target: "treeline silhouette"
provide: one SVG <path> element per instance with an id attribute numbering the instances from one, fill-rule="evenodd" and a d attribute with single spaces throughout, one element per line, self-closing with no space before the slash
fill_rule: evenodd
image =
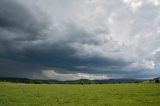
<path id="1" fill-rule="evenodd" d="M 1 77 L 0 80 L 2 82 L 6 82 L 19 83 L 34 84 L 111 84 L 116 83 L 114 84 L 119 83 L 137 83 L 142 82 L 142 80 L 136 79 L 128 79 L 130 78 L 126 79 L 112 79 L 96 80 L 83 79 L 75 80 L 66 81 L 50 80 L 42 80 L 36 79 L 20 78 L 13 78 L 7 77 L 9 78 L 3 77 Z"/>

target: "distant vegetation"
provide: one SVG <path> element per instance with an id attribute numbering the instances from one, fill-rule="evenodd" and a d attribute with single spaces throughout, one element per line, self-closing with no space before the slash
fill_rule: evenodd
<path id="1" fill-rule="evenodd" d="M 0 78 L 1 83 L 2 82 L 6 82 L 21 83 L 36 84 L 106 84 L 121 83 L 137 83 L 142 82 L 142 80 L 136 79 L 128 79 L 130 78 L 124 79 L 114 79 L 98 80 L 93 80 L 83 79 L 70 81 L 66 81 L 50 80 L 37 80 L 33 79 L 21 78 Z"/>
<path id="2" fill-rule="evenodd" d="M 137 79 L 132 79 L 128 78 L 122 79 L 113 79 L 97 80 L 82 79 L 76 80 L 66 81 L 50 80 L 43 80 L 23 78 L 14 78 L 0 77 L 0 82 L 4 82 L 19 83 L 34 84 L 112 84 L 127 83 L 160 83 L 160 77 L 152 79 L 143 80 Z"/>
<path id="3" fill-rule="evenodd" d="M 142 81 L 142 83 L 160 83 L 160 77 L 152 79 Z"/>

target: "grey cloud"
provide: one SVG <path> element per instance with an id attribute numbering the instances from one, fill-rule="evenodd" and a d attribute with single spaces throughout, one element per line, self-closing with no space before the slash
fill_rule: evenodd
<path id="1" fill-rule="evenodd" d="M 66 2 L 65 0 L 61 1 L 56 0 L 50 1 L 41 1 L 31 0 L 22 2 L 21 0 L 1 0 L 0 3 L 0 75 L 3 76 L 26 77 L 35 78 L 42 78 L 47 76 L 43 75 L 45 70 L 54 70 L 51 73 L 60 77 L 65 77 L 65 74 L 80 76 L 77 73 L 85 74 L 94 78 L 98 78 L 94 75 L 102 74 L 105 76 L 112 78 L 127 77 L 146 77 L 153 76 L 153 74 L 158 72 L 150 70 L 158 70 L 154 67 L 159 59 L 154 56 L 152 52 L 159 48 L 158 42 L 159 34 L 156 29 L 159 25 L 159 7 L 154 6 L 152 3 L 143 1 L 142 6 L 133 11 L 131 5 L 122 1 L 102 0 L 103 1 L 93 0 L 74 1 L 70 0 Z M 150 36 L 148 33 L 150 31 Z"/>
<path id="2" fill-rule="evenodd" d="M 27 33 L 28 32 L 29 32 L 36 35 L 37 34 L 38 34 L 40 30 L 44 29 L 45 24 L 44 24 L 42 19 L 40 23 L 36 18 L 38 17 L 34 17 L 34 15 L 22 5 L 20 3 L 16 2 L 16 0 L 11 1 L 9 0 L 1 0 L 0 3 L 1 1 L 0 8 L 0 24 L 1 28 L 5 28 L 3 29 L 8 30 L 12 32 L 17 31 L 18 33 L 22 31 Z M 32 37 L 34 37 L 33 35 Z"/>

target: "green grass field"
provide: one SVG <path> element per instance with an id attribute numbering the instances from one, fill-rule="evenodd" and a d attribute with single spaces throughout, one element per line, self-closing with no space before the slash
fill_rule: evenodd
<path id="1" fill-rule="evenodd" d="M 40 85 L 28 84 L 20 84 L 4 83 L 0 83 L 0 106 L 160 106 L 160 84 L 113 84 L 91 85 L 60 85 L 53 84 L 49 85 L 45 84 Z"/>

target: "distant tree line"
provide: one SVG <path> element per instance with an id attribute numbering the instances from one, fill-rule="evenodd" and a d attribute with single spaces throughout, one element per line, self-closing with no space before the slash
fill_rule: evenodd
<path id="1" fill-rule="evenodd" d="M 5 82 L 20 83 L 35 84 L 83 84 L 81 85 L 86 84 L 112 84 L 116 83 L 114 84 L 119 83 L 137 83 L 141 82 L 141 80 L 133 79 L 112 79 L 100 80 L 96 80 L 82 79 L 76 80 L 66 81 L 50 80 L 38 80 L 34 79 L 20 78 L 2 78 L 4 77 L 0 78 L 0 81 Z"/>

